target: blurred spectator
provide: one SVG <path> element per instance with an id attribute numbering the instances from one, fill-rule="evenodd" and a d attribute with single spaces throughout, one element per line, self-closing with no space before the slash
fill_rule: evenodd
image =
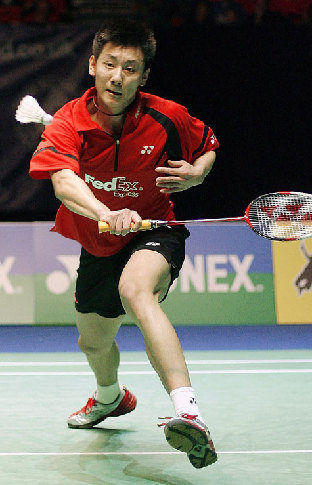
<path id="1" fill-rule="evenodd" d="M 268 17 L 268 8 L 269 0 L 237 0 L 240 2 L 250 21 L 258 25 L 266 21 Z"/>
<path id="2" fill-rule="evenodd" d="M 42 24 L 59 22 L 68 20 L 70 8 L 70 0 L 2 0 L 0 2 L 0 18 L 1 22 L 18 23 L 27 23 Z"/>
<path id="3" fill-rule="evenodd" d="M 53 9 L 50 0 L 27 0 L 23 2 L 21 13 L 21 18 L 23 22 L 28 23 L 32 23 L 43 24 L 48 23 L 49 19 L 51 22 L 51 15 Z"/>
<path id="4" fill-rule="evenodd" d="M 268 0 L 254 0 L 254 21 L 257 25 L 261 24 L 266 14 L 268 4 Z"/>
<path id="5" fill-rule="evenodd" d="M 19 23 L 20 21 L 20 3 L 19 1 L 11 0 L 0 0 L 0 21 L 3 23 Z"/>
<path id="6" fill-rule="evenodd" d="M 26 0 L 22 2 L 21 18 L 22 22 L 29 23 L 42 24 L 59 22 L 63 20 L 63 15 L 65 12 L 66 6 L 66 2 L 63 0 Z"/>
<path id="7" fill-rule="evenodd" d="M 268 22 L 272 20 L 283 21 L 290 21 L 294 23 L 302 23 L 307 22 L 310 16 L 309 12 L 311 12 L 312 0 L 235 0 L 240 3 L 248 16 L 257 24 Z"/>
<path id="8" fill-rule="evenodd" d="M 166 28 L 171 27 L 194 26 L 209 26 L 213 23 L 220 25 L 240 24 L 248 20 L 256 24 L 266 23 L 271 21 L 300 23 L 311 23 L 312 0 L 172 0 L 129 0 L 125 1 L 129 7 L 129 14 L 137 16 L 150 20 L 153 25 Z M 83 5 L 83 1 L 73 0 L 0 0 L 0 22 L 17 23 L 29 23 L 42 24 L 67 21 L 72 19 L 71 11 L 76 11 L 78 3 Z M 93 3 L 88 0 L 91 14 L 98 21 L 97 2 Z M 105 1 L 105 6 L 116 10 L 121 3 Z M 85 20 L 77 15 L 74 20 Z"/>
<path id="9" fill-rule="evenodd" d="M 213 2 L 213 14 L 216 25 L 226 25 L 239 24 L 243 22 L 246 18 L 245 12 L 241 4 L 234 0 L 218 0 Z"/>
<path id="10" fill-rule="evenodd" d="M 170 2 L 171 6 L 171 25 L 174 27 L 180 27 L 184 25 L 188 22 L 191 15 L 194 10 L 194 1 L 188 0 L 174 0 Z"/>
<path id="11" fill-rule="evenodd" d="M 269 0 L 268 8 L 270 12 L 279 14 L 279 15 L 292 21 L 295 23 L 304 23 L 308 19 L 312 4 L 312 0 Z"/>
<path id="12" fill-rule="evenodd" d="M 194 22 L 196 26 L 204 27 L 205 26 L 210 26 L 213 20 L 213 16 L 211 2 L 203 0 L 198 2 L 195 8 L 194 18 Z"/>

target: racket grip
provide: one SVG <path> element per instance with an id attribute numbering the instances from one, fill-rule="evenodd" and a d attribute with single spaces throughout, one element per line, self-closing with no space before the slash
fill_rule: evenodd
<path id="1" fill-rule="evenodd" d="M 103 221 L 99 221 L 98 223 L 98 227 L 99 233 L 107 232 L 111 229 L 110 228 L 109 224 Z M 142 220 L 141 223 L 141 225 L 139 229 L 140 231 L 149 230 L 152 228 L 152 224 L 150 220 Z M 131 226 L 132 228 L 134 224 L 132 222 Z"/>

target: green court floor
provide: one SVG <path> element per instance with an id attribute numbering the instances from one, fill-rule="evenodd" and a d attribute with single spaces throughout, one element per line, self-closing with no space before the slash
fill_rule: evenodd
<path id="1" fill-rule="evenodd" d="M 66 416 L 83 406 L 94 389 L 95 381 L 81 353 L 22 353 L 1 354 L 0 371 L 0 402 L 1 424 L 0 461 L 0 483 L 4 485 L 80 485 L 167 484 L 176 485 L 312 485 L 312 351 L 265 351 L 185 352 L 202 414 L 210 428 L 219 456 L 218 463 L 201 470 L 194 469 L 183 454 L 167 446 L 162 428 L 157 427 L 158 416 L 172 416 L 172 405 L 143 352 L 122 352 L 120 382 L 125 384 L 138 396 L 138 406 L 134 412 L 126 416 L 108 419 L 92 430 L 77 430 L 67 429 Z"/>

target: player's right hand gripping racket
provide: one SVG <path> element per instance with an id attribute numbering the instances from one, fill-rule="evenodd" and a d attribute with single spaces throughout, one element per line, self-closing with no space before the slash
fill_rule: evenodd
<path id="1" fill-rule="evenodd" d="M 243 217 L 237 217 L 214 219 L 204 219 L 177 221 L 147 220 L 142 221 L 140 230 L 146 230 L 153 229 L 164 226 L 175 226 L 184 224 L 191 225 L 200 225 L 235 222 L 240 221 L 246 222 L 252 230 L 260 236 L 268 239 L 280 241 L 289 241 L 307 238 L 312 236 L 312 195 L 300 192 L 275 192 L 259 196 L 249 204 Z M 100 233 L 109 231 L 109 225 L 105 222 L 100 221 L 98 224 Z"/>

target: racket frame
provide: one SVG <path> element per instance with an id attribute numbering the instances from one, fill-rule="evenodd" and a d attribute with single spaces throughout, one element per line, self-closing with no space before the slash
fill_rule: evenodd
<path id="1" fill-rule="evenodd" d="M 282 195 L 291 195 L 304 198 L 311 198 L 311 219 L 312 217 L 312 195 L 301 192 L 283 191 L 278 191 L 265 194 L 258 197 L 251 202 L 246 209 L 244 216 L 212 219 L 178 220 L 171 220 L 167 221 L 163 220 L 142 220 L 140 230 L 146 230 L 155 229 L 159 227 L 163 227 L 185 225 L 198 225 L 241 222 L 242 221 L 248 224 L 249 227 L 258 235 L 269 240 L 284 241 L 292 241 L 307 238 L 312 236 L 312 220 L 311 223 L 311 228 L 310 233 L 306 233 L 301 236 L 287 237 L 284 236 L 270 235 L 263 230 L 258 230 L 250 219 L 250 211 L 254 209 L 259 201 L 268 199 L 275 196 Z M 99 233 L 105 232 L 109 232 L 109 224 L 99 220 L 98 225 Z M 293 223 L 299 223 L 300 221 L 290 219 L 285 221 L 281 220 L 278 222 L 282 225 L 292 227 Z M 267 221 L 270 226 L 270 221 Z"/>

